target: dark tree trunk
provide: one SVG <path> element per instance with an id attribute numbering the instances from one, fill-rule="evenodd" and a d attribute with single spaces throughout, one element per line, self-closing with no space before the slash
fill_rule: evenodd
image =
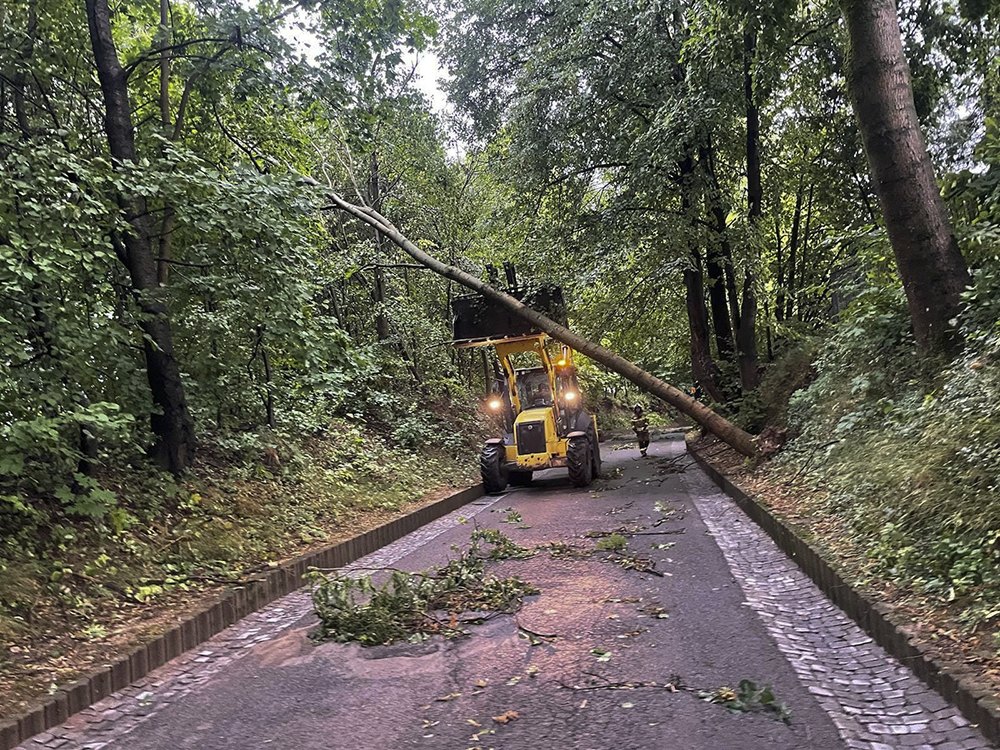
<path id="1" fill-rule="evenodd" d="M 704 284 L 700 254 L 695 248 L 692 252 L 691 266 L 683 271 L 686 306 L 691 338 L 691 356 L 693 376 L 711 397 L 720 404 L 727 400 L 720 386 L 721 376 L 717 366 L 712 357 L 710 347 L 708 317 L 704 296 Z"/>
<path id="2" fill-rule="evenodd" d="M 708 198 L 709 210 L 713 217 L 717 244 L 709 249 L 706 267 L 710 281 L 710 299 L 713 325 L 715 332 L 719 359 L 731 360 L 734 350 L 734 332 L 739 322 L 739 305 L 732 266 L 732 251 L 726 223 L 726 211 L 724 207 L 715 169 L 713 147 L 709 145 L 700 149 L 700 162 L 708 177 L 709 185 Z"/>
<path id="3" fill-rule="evenodd" d="M 785 284 L 784 261 L 782 251 L 782 239 L 780 231 L 780 219 L 776 212 L 775 219 L 775 223 L 777 286 L 775 304 L 775 318 L 777 322 L 782 322 L 784 318 L 785 292 Z"/>
<path id="4" fill-rule="evenodd" d="M 757 238 L 762 212 L 763 196 L 760 159 L 760 117 L 753 90 L 752 65 L 755 53 L 756 35 L 748 30 L 744 35 L 744 84 L 746 104 L 746 153 L 748 204 L 748 218 L 754 242 Z M 745 391 L 754 390 L 759 383 L 758 358 L 756 339 L 757 303 L 752 260 L 747 266 L 744 275 L 741 306 L 737 336 L 741 382 Z"/>
<path id="5" fill-rule="evenodd" d="M 793 316 L 793 311 L 796 299 L 796 269 L 801 221 L 802 203 L 802 192 L 801 184 L 797 190 L 789 248 L 787 288 L 787 295 L 785 317 L 790 320 Z"/>
<path id="6" fill-rule="evenodd" d="M 805 231 L 801 245 L 800 256 L 800 261 L 799 284 L 800 289 L 807 289 L 809 285 L 808 268 L 808 255 L 811 227 L 811 222 L 815 184 L 811 182 L 807 202 Z M 797 300 L 797 316 L 800 321 L 804 319 L 803 312 L 803 307 L 806 303 L 804 296 L 800 293 Z"/>
<path id="7" fill-rule="evenodd" d="M 258 339 L 257 344 L 260 349 L 262 363 L 264 371 L 265 383 L 265 388 L 264 401 L 266 422 L 268 426 L 272 430 L 276 428 L 276 422 L 274 394 L 272 371 L 266 338 L 266 327 L 263 323 L 258 326 Z"/>
<path id="8" fill-rule="evenodd" d="M 958 311 L 961 293 L 970 282 L 968 267 L 957 246 L 950 220 L 933 172 L 932 164 L 917 120 L 908 63 L 903 50 L 897 13 L 893 0 L 839 0 L 851 41 L 847 67 L 848 86 L 856 113 L 882 213 L 908 302 L 915 336 L 920 350 L 948 350 L 959 345 L 948 324 Z"/>
<path id="9" fill-rule="evenodd" d="M 376 266 L 374 270 L 373 300 L 375 311 L 376 337 L 378 341 L 386 341 L 390 336 L 390 326 L 384 310 L 385 290 L 384 272 L 379 263 L 383 263 L 383 236 L 377 229 L 374 234 L 374 241 L 376 252 Z M 374 150 L 370 159 L 369 185 L 368 189 L 370 206 L 376 211 L 382 212 L 382 199 L 378 155 Z"/>
<path id="10" fill-rule="evenodd" d="M 772 330 L 770 324 L 770 314 L 765 301 L 765 306 L 764 313 L 767 323 L 765 327 L 766 355 L 769 362 L 772 362 L 774 358 L 772 338 Z"/>
<path id="11" fill-rule="evenodd" d="M 384 311 L 385 290 L 384 281 L 384 271 L 379 267 L 374 268 L 374 282 L 372 296 L 375 308 L 375 313 L 376 333 L 378 341 L 386 341 L 390 336 L 390 330 L 389 323 Z"/>
<path id="12" fill-rule="evenodd" d="M 712 321 L 719 360 L 731 361 L 734 352 L 733 341 L 733 334 L 729 312 L 723 266 L 724 261 L 718 248 L 713 246 L 708 253 L 706 264 L 706 269 L 709 279 L 709 297 Z"/>
<path id="13" fill-rule="evenodd" d="M 689 251 L 690 266 L 683 271 L 687 315 L 691 339 L 690 347 L 693 377 L 716 402 L 723 403 L 727 400 L 721 386 L 721 373 L 711 353 L 708 313 L 705 301 L 705 287 L 702 255 L 700 249 L 691 240 Z M 678 164 L 681 176 L 682 211 L 693 225 L 697 202 L 692 198 L 695 167 L 694 159 L 689 157 Z"/>
<path id="14" fill-rule="evenodd" d="M 155 409 L 151 417 L 152 430 L 157 440 L 152 453 L 160 465 L 176 474 L 182 472 L 188 464 L 195 446 L 194 425 L 186 400 L 179 365 L 174 353 L 171 327 L 166 307 L 158 295 L 157 264 L 153 250 L 146 201 L 139 195 L 119 195 L 119 201 L 131 229 L 116 241 L 121 259 L 128 269 L 136 300 L 140 309 L 147 374 Z M 113 163 L 117 169 L 136 160 L 133 124 L 125 71 L 121 66 L 113 40 L 108 0 L 86 0 L 89 29 L 105 106 L 105 130 Z"/>
<path id="15" fill-rule="evenodd" d="M 752 273 L 748 268 L 744 278 L 742 294 L 740 327 L 737 336 L 741 382 L 745 391 L 754 390 L 759 384 L 758 359 L 756 335 L 757 299 L 754 288 L 755 280 Z"/>
<path id="16" fill-rule="evenodd" d="M 15 118 L 23 138 L 28 138 L 33 134 L 26 108 L 24 93 L 27 82 L 27 77 L 23 67 L 19 67 L 12 77 L 12 94 Z M 38 22 L 36 9 L 34 3 L 29 3 L 27 23 L 22 42 L 17 54 L 23 65 L 33 58 Z"/>

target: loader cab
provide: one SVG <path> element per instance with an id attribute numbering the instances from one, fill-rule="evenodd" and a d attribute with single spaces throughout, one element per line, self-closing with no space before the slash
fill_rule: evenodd
<path id="1" fill-rule="evenodd" d="M 549 407 L 553 406 L 553 397 L 548 372 L 542 367 L 516 369 L 516 384 L 519 402 L 522 410 L 527 409 Z"/>

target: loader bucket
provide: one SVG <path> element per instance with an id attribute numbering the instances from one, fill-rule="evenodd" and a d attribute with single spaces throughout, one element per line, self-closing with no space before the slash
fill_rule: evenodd
<path id="1" fill-rule="evenodd" d="M 459 296 L 452 300 L 453 322 L 453 338 L 455 343 L 480 341 L 537 335 L 541 333 L 528 322 L 494 301 L 479 294 Z M 510 290 L 506 293 L 564 326 L 568 323 L 561 288 L 553 285 L 544 285 L 533 289 L 521 288 Z"/>

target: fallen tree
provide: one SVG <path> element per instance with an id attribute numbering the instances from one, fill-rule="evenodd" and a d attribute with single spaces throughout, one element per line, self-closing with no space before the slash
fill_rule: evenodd
<path id="1" fill-rule="evenodd" d="M 602 364 L 609 369 L 621 375 L 640 388 L 676 408 L 745 456 L 757 457 L 757 446 L 752 436 L 684 392 L 659 379 L 611 351 L 575 333 L 510 296 L 492 287 L 475 276 L 442 262 L 418 248 L 381 214 L 370 208 L 353 204 L 331 192 L 332 207 L 344 211 L 369 225 L 389 239 L 417 262 L 435 272 L 493 300 L 529 322 L 558 341 Z"/>

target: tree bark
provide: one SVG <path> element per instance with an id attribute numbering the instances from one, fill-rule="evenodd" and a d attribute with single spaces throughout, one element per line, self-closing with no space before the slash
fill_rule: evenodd
<path id="1" fill-rule="evenodd" d="M 724 260 L 718 248 L 714 246 L 709 249 L 706 262 L 706 269 L 709 280 L 709 300 L 718 356 L 720 360 L 731 361 L 734 352 L 733 343 L 733 334 L 728 305 L 723 267 Z"/>
<path id="2" fill-rule="evenodd" d="M 796 268 L 801 222 L 802 202 L 803 202 L 801 182 L 797 190 L 791 235 L 789 246 L 786 305 L 785 318 L 792 320 L 796 299 Z"/>
<path id="3" fill-rule="evenodd" d="M 815 184 L 811 181 L 810 185 L 807 203 L 805 230 L 801 245 L 800 256 L 800 261 L 799 284 L 800 289 L 807 289 L 809 285 L 808 266 L 808 256 L 811 228 L 811 223 Z M 803 295 L 800 293 L 797 299 L 797 317 L 801 322 L 804 318 L 803 311 L 806 301 Z"/>
<path id="4" fill-rule="evenodd" d="M 778 323 L 783 322 L 784 318 L 785 298 L 785 286 L 784 263 L 782 252 L 782 239 L 780 231 L 780 222 L 778 213 L 776 211 L 775 218 L 775 225 L 777 285 L 775 303 L 775 318 Z"/>
<path id="5" fill-rule="evenodd" d="M 380 231 L 413 259 L 441 275 L 488 297 L 556 339 L 614 371 L 644 390 L 660 398 L 690 417 L 747 457 L 756 457 L 757 451 L 753 437 L 693 398 L 598 344 L 582 337 L 464 271 L 444 263 L 421 250 L 398 231 L 385 217 L 371 209 L 355 206 L 334 193 L 330 195 L 333 206 L 350 214 Z"/>
<path id="6" fill-rule="evenodd" d="M 746 154 L 748 205 L 748 220 L 751 231 L 751 241 L 757 243 L 763 200 L 760 158 L 760 116 L 753 89 L 752 67 L 756 44 L 756 34 L 748 30 L 744 35 L 744 85 L 746 104 Z M 737 340 L 741 381 L 745 391 L 755 390 L 759 383 L 758 358 L 756 339 L 756 326 L 757 304 L 754 275 L 751 261 L 745 268 Z"/>
<path id="7" fill-rule="evenodd" d="M 696 248 L 691 249 L 691 266 L 683 270 L 683 279 L 685 287 L 685 298 L 691 341 L 690 347 L 691 351 L 692 371 L 695 379 L 716 402 L 723 403 L 727 400 L 720 386 L 721 375 L 710 351 L 708 317 L 704 296 L 704 282 L 700 251 Z"/>
<path id="8" fill-rule="evenodd" d="M 959 310 L 960 295 L 971 280 L 967 265 L 957 246 L 950 220 L 933 172 L 931 160 L 917 121 L 908 63 L 903 50 L 896 7 L 892 0 L 839 0 L 849 35 L 847 70 L 848 85 L 887 231 L 907 298 L 916 340 L 921 351 L 951 350 L 960 343 L 948 324 Z"/>
<path id="9" fill-rule="evenodd" d="M 714 149 L 710 143 L 707 148 L 702 149 L 701 160 L 709 179 L 709 190 L 710 210 L 715 221 L 715 229 L 719 244 L 719 255 L 725 278 L 725 287 L 731 321 L 732 331 L 736 332 L 740 322 L 740 305 L 736 284 L 731 243 L 729 239 L 727 223 L 727 211 L 723 203 L 722 195 L 717 178 L 714 159 Z"/>
<path id="10" fill-rule="evenodd" d="M 689 265 L 684 270 L 682 275 L 685 288 L 686 310 L 689 324 L 692 371 L 693 377 L 716 402 L 723 403 L 727 400 L 721 386 L 721 373 L 711 354 L 708 314 L 705 302 L 705 289 L 702 254 L 694 240 L 687 240 Z M 690 221 L 693 237 L 696 229 L 694 190 L 694 176 L 696 164 L 693 158 L 689 157 L 678 163 L 681 179 L 680 185 L 682 202 L 682 213 Z"/>
<path id="11" fill-rule="evenodd" d="M 376 336 L 379 342 L 386 341 L 390 336 L 390 329 L 389 322 L 385 314 L 385 287 L 383 270 L 378 264 L 374 270 L 373 302 L 374 300 Z M 370 206 L 377 212 L 382 212 L 382 201 L 380 177 L 380 169 L 377 152 L 373 151 L 370 158 L 370 164 L 368 193 Z M 374 241 L 377 258 L 381 259 L 383 255 L 383 236 L 376 228 L 374 235 Z"/>
<path id="12" fill-rule="evenodd" d="M 167 309 L 158 296 L 157 263 L 153 248 L 146 202 L 141 196 L 121 194 L 118 201 L 132 230 L 118 238 L 119 256 L 129 272 L 132 286 L 141 314 L 140 319 L 148 380 L 154 405 L 150 426 L 157 440 L 151 453 L 161 466 L 175 473 L 181 473 L 187 466 L 195 447 L 194 425 L 186 400 L 179 364 L 174 354 L 172 333 Z M 127 76 L 119 61 L 112 34 L 111 16 L 107 0 L 86 0 L 89 30 L 105 106 L 104 126 L 114 166 L 117 170 L 136 160 L 132 115 L 127 86 Z"/>
<path id="13" fill-rule="evenodd" d="M 27 82 L 27 77 L 23 67 L 19 67 L 12 77 L 12 94 L 15 118 L 24 139 L 30 138 L 33 132 L 26 110 L 24 92 Z M 37 29 L 38 21 L 35 3 L 30 3 L 28 7 L 28 18 L 23 40 L 16 54 L 24 67 L 34 56 L 34 47 L 37 36 Z"/>
<path id="14" fill-rule="evenodd" d="M 715 229 L 718 240 L 707 249 L 706 268 L 709 279 L 709 299 L 718 356 L 720 360 L 728 361 L 733 358 L 734 350 L 733 322 L 730 317 L 725 266 L 731 257 L 725 222 L 725 213 L 722 209 L 721 198 L 714 168 L 714 154 L 711 144 L 699 148 L 699 161 L 709 178 L 709 188 L 707 198 L 707 208 L 714 217 L 716 222 Z"/>
<path id="15" fill-rule="evenodd" d="M 390 336 L 390 328 L 388 320 L 385 314 L 385 296 L 384 273 L 381 267 L 376 267 L 373 272 L 374 280 L 372 295 L 375 311 L 375 324 L 377 340 L 381 342 L 386 341 Z M 381 245 L 381 234 L 377 233 L 379 237 L 376 244 Z"/>

